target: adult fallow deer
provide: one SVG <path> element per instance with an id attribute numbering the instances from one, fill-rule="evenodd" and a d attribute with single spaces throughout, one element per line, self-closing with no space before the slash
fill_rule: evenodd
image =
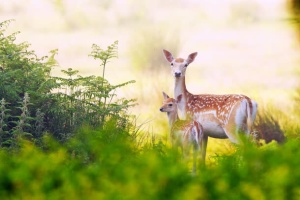
<path id="1" fill-rule="evenodd" d="M 234 143 L 240 143 L 239 134 L 240 133 L 250 134 L 252 126 L 256 116 L 257 108 L 257 104 L 255 101 L 244 95 L 230 94 L 223 95 L 205 94 L 194 95 L 187 90 L 185 80 L 185 75 L 188 65 L 192 63 L 197 55 L 197 52 L 190 54 L 187 59 L 179 58 L 174 58 L 170 52 L 166 50 L 163 50 L 164 56 L 171 66 L 171 72 L 175 79 L 174 96 L 182 95 L 182 101 L 177 105 L 180 112 L 184 118 L 190 117 L 201 123 L 204 129 L 204 133 L 202 151 L 205 155 L 208 137 L 209 136 L 215 138 L 229 138 Z"/>

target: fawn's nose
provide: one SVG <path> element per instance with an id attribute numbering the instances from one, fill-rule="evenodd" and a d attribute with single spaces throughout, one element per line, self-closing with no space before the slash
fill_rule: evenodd
<path id="1" fill-rule="evenodd" d="M 163 108 L 158 109 L 162 112 L 163 110 Z"/>
<path id="2" fill-rule="evenodd" d="M 175 77 L 180 77 L 181 76 L 181 72 L 175 72 Z"/>

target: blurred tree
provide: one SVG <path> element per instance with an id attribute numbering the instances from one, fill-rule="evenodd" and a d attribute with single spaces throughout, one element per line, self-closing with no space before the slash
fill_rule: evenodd
<path id="1" fill-rule="evenodd" d="M 300 42 L 300 0 L 290 0 L 289 3 L 289 7 L 293 16 L 292 17 L 292 21 L 294 22 L 295 30 L 296 30 L 299 42 Z M 300 110 L 299 106 L 300 102 L 300 86 L 298 86 L 298 88 L 296 90 L 296 96 L 295 100 L 296 102 L 295 109 L 298 113 L 299 118 L 300 116 Z M 299 69 L 298 72 L 299 73 L 300 73 Z M 300 74 L 297 75 L 300 76 Z M 299 78 L 300 80 L 300 77 Z"/>
<path id="2" fill-rule="evenodd" d="M 292 15 L 292 21 L 298 35 L 299 42 L 300 40 L 300 0 L 290 0 L 288 5 Z"/>

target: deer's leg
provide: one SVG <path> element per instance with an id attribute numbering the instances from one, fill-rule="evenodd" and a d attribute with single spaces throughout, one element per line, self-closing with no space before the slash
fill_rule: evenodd
<path id="1" fill-rule="evenodd" d="M 204 166 L 205 165 L 206 153 L 207 145 L 208 141 L 208 137 L 207 135 L 203 135 L 203 136 L 200 143 L 201 151 L 201 162 Z"/>

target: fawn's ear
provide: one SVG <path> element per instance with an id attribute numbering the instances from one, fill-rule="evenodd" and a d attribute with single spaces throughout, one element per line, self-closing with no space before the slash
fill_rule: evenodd
<path id="1" fill-rule="evenodd" d="M 197 52 L 193 52 L 195 53 L 191 53 L 188 57 L 187 60 L 188 64 L 192 63 L 196 57 L 197 56 Z"/>
<path id="2" fill-rule="evenodd" d="M 164 55 L 168 62 L 169 60 L 170 64 L 174 59 L 171 53 L 168 51 L 164 49 L 163 50 Z"/>
<path id="3" fill-rule="evenodd" d="M 179 103 L 180 102 L 182 98 L 182 94 L 181 94 L 177 96 L 177 103 Z"/>
<path id="4" fill-rule="evenodd" d="M 164 91 L 163 94 L 164 100 L 166 100 L 166 99 L 170 98 Z"/>

